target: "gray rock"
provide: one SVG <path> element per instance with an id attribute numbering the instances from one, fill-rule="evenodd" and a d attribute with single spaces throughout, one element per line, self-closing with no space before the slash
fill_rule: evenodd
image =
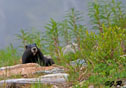
<path id="1" fill-rule="evenodd" d="M 64 68 L 60 66 L 46 66 L 48 67 L 44 66 L 41 66 L 35 63 L 29 63 L 27 64 L 20 64 L 12 66 L 2 67 L 0 69 L 0 77 L 3 77 L 5 75 L 8 77 L 10 77 L 14 75 L 23 75 L 21 76 L 26 75 L 28 78 L 30 75 L 39 74 L 41 75 L 46 74 L 53 74 L 60 73 L 64 73 Z"/>
<path id="2" fill-rule="evenodd" d="M 76 51 L 77 49 L 78 51 L 78 47 L 76 43 L 72 43 L 72 44 L 66 46 L 62 48 L 63 55 L 65 55 L 69 53 L 75 53 Z"/>
<path id="3" fill-rule="evenodd" d="M 94 88 L 94 85 L 91 85 L 87 88 Z"/>
<path id="4" fill-rule="evenodd" d="M 126 88 L 126 85 L 121 86 L 123 87 L 119 87 L 122 88 Z"/>
<path id="5" fill-rule="evenodd" d="M 44 55 L 44 57 L 49 58 L 53 58 L 49 55 Z"/>
<path id="6" fill-rule="evenodd" d="M 64 69 L 56 67 L 56 68 L 49 70 L 36 71 L 36 72 L 32 74 L 42 74 L 40 73 L 45 74 L 53 74 L 60 73 L 64 73 Z"/>
<path id="7" fill-rule="evenodd" d="M 9 70 L 16 69 L 24 67 L 28 67 L 33 66 L 40 67 L 40 65 L 36 63 L 28 63 L 26 64 L 19 64 L 12 66 L 1 67 L 0 70 L 0 71 L 5 70 Z"/>
<path id="8" fill-rule="evenodd" d="M 87 66 L 86 61 L 83 59 L 78 59 L 74 61 L 72 61 L 71 60 L 70 65 L 75 66 L 79 65 L 80 66 Z"/>
<path id="9" fill-rule="evenodd" d="M 13 79 L 4 80 L 0 81 L 0 86 L 1 86 L 5 84 L 14 84 L 12 83 L 19 84 L 27 84 L 38 83 L 51 84 L 62 84 L 66 82 L 68 78 L 68 74 L 64 73 L 59 73 L 55 74 L 50 74 L 38 77 L 39 78 L 27 78 Z"/>
<path id="10" fill-rule="evenodd" d="M 50 74 L 42 76 L 39 77 L 42 78 L 64 78 L 66 81 L 68 77 L 68 74 L 66 73 L 57 73 L 55 74 Z"/>
<path id="11" fill-rule="evenodd" d="M 1 67 L 0 70 L 4 70 L 9 69 L 17 68 L 21 66 L 21 64 L 17 64 L 19 65 L 11 66 Z"/>

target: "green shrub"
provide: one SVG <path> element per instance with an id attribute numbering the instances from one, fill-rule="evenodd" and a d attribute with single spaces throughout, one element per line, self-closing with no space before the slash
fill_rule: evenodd
<path id="1" fill-rule="evenodd" d="M 46 54 L 50 54 L 58 65 L 61 65 L 67 68 L 67 72 L 70 74 L 69 78 L 69 82 L 72 82 L 73 88 L 82 88 L 86 87 L 91 84 L 95 85 L 97 87 L 105 87 L 104 84 L 106 81 L 110 81 L 117 80 L 125 77 L 126 56 L 121 56 L 125 54 L 126 44 L 126 14 L 123 6 L 121 2 L 117 0 L 95 0 L 91 2 L 89 4 L 89 15 L 93 29 L 95 29 L 99 31 L 100 32 L 96 32 L 88 31 L 86 26 L 81 24 L 82 23 L 84 22 L 82 14 L 78 11 L 74 9 L 69 9 L 71 10 L 66 13 L 66 15 L 62 21 L 58 22 L 51 18 L 49 22 L 45 27 L 46 30 L 43 32 L 34 30 L 30 32 L 27 32 L 23 30 L 21 30 L 20 34 L 17 35 L 18 39 L 20 39 L 22 43 L 23 47 L 27 44 L 35 42 L 45 55 Z M 5 50 L 1 50 L 0 56 L 2 62 L 8 61 L 13 61 L 12 58 L 17 58 L 16 53 L 16 49 L 12 48 L 8 48 Z M 73 42 L 77 44 L 78 45 L 78 49 L 76 53 L 70 53 L 66 55 L 63 55 L 62 49 L 65 45 L 72 44 Z M 85 59 L 88 66 L 83 70 L 80 69 L 83 67 L 75 66 L 77 67 L 72 67 L 69 62 L 80 58 Z M 83 79 L 83 77 L 87 78 L 83 84 L 83 85 L 78 84 L 85 79 Z M 4 65 L 8 65 L 8 62 L 6 62 Z M 13 62 L 9 62 L 9 64 L 13 64 Z M 3 66 L 3 64 L 0 65 Z M 7 59 L 2 59 L 5 58 Z M 36 87 L 38 86 L 37 84 Z"/>
<path id="2" fill-rule="evenodd" d="M 19 58 L 18 54 L 17 49 L 16 49 L 11 45 L 5 49 L 1 50 L 0 51 L 0 64 L 1 62 L 0 67 L 5 66 L 11 65 L 19 63 Z"/>

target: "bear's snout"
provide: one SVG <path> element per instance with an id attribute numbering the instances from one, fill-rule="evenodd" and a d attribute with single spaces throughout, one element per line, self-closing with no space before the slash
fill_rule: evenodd
<path id="1" fill-rule="evenodd" d="M 33 51 L 37 51 L 37 49 L 35 48 L 33 48 Z"/>
<path id="2" fill-rule="evenodd" d="M 31 48 L 31 52 L 33 53 L 34 56 L 37 52 L 37 48 L 36 47 L 32 47 L 34 48 Z"/>

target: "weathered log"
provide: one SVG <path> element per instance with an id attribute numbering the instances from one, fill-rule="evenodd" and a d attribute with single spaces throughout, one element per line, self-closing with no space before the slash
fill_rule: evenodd
<path id="1" fill-rule="evenodd" d="M 16 85 L 19 84 L 17 85 L 30 84 L 36 83 L 49 84 L 54 84 L 52 85 L 56 84 L 54 85 L 59 84 L 57 85 L 65 83 L 68 77 L 68 74 L 64 73 L 58 73 L 56 74 L 50 74 L 38 77 L 39 78 L 27 78 L 13 79 L 4 80 L 0 81 L 0 87 L 2 87 L 6 85 Z"/>

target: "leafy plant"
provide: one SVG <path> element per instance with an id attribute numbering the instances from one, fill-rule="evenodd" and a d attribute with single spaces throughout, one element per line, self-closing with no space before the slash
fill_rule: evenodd
<path id="1" fill-rule="evenodd" d="M 59 54 L 60 56 L 59 49 L 59 32 L 58 23 L 54 20 L 51 18 L 49 24 L 48 24 L 44 27 L 48 30 L 46 30 L 46 35 L 49 35 L 47 36 L 46 37 L 46 42 L 48 42 L 49 48 L 49 49 L 51 52 L 55 52 L 56 55 L 58 59 L 60 59 Z"/>
<path id="2" fill-rule="evenodd" d="M 16 48 L 14 48 L 12 44 L 10 46 L 5 49 L 1 50 L 0 51 L 0 64 L 1 62 L 0 67 L 4 66 L 11 65 L 18 63 L 19 63 L 19 57 L 17 53 L 18 53 Z"/>
<path id="3" fill-rule="evenodd" d="M 81 25 L 81 23 L 83 20 L 83 15 L 82 17 L 81 12 L 78 11 L 73 8 L 71 10 L 67 12 L 66 19 L 68 23 L 69 28 L 68 26 L 68 30 L 69 32 L 70 30 L 69 35 L 71 35 L 71 42 L 73 42 L 77 43 L 79 49 L 80 51 L 80 47 L 81 39 L 83 39 L 83 35 L 85 30 L 86 29 L 84 25 Z"/>

